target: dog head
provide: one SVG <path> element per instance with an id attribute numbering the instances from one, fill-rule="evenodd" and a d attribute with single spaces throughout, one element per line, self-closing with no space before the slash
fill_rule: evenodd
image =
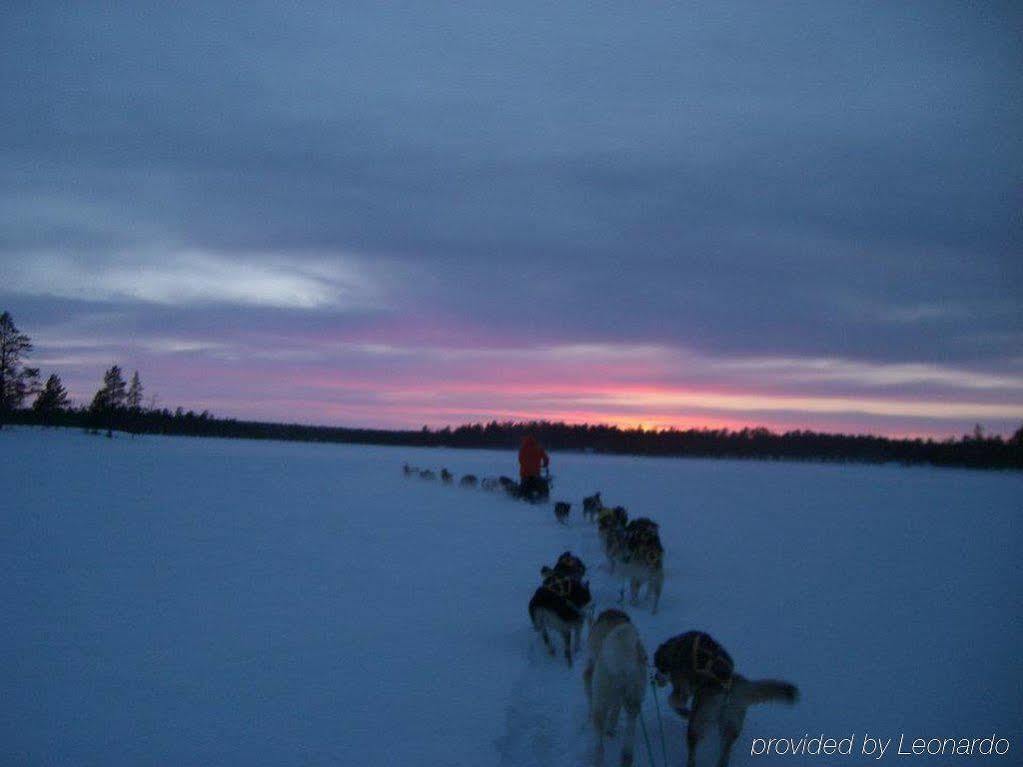
<path id="1" fill-rule="evenodd" d="M 616 625 L 620 623 L 627 623 L 631 622 L 630 617 L 624 611 L 613 608 L 609 608 L 601 612 L 594 622 L 594 626 L 601 624 Z"/>
<path id="2" fill-rule="evenodd" d="M 569 551 L 565 551 L 557 560 L 555 566 L 555 570 L 569 575 L 576 578 L 581 579 L 585 574 L 586 568 L 582 560 L 574 555 Z"/>

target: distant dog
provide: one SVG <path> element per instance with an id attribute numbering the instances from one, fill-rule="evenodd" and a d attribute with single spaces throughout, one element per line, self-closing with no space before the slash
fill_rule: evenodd
<path id="1" fill-rule="evenodd" d="M 450 484 L 453 480 L 453 474 L 445 468 L 442 468 L 440 475 L 442 482 L 446 484 Z"/>
<path id="2" fill-rule="evenodd" d="M 628 518 L 626 510 L 619 505 L 611 509 L 603 507 L 597 511 L 598 533 L 609 563 L 610 570 L 614 572 L 616 564 L 621 554 L 625 552 L 627 539 L 626 530 L 626 525 Z"/>
<path id="3" fill-rule="evenodd" d="M 418 474 L 419 470 L 416 468 L 411 466 L 406 462 L 403 466 L 403 472 L 406 477 L 410 476 L 414 474 Z"/>
<path id="4" fill-rule="evenodd" d="M 634 605 L 638 602 L 640 590 L 646 585 L 646 596 L 652 599 L 652 612 L 656 614 L 664 582 L 663 559 L 664 550 L 659 538 L 657 523 L 647 518 L 636 518 L 623 527 L 620 523 L 624 515 L 616 515 L 613 511 L 611 516 L 602 519 L 604 549 L 610 563 L 611 571 L 621 579 L 620 601 L 624 599 L 624 592 L 627 585 L 630 590 L 630 603 Z"/>
<path id="5" fill-rule="evenodd" d="M 518 497 L 520 490 L 519 483 L 506 476 L 502 476 L 497 479 L 503 490 L 509 495 L 513 497 Z"/>
<path id="6" fill-rule="evenodd" d="M 435 473 L 431 470 L 419 470 L 419 478 L 426 480 L 432 480 L 436 479 Z"/>
<path id="7" fill-rule="evenodd" d="M 572 649 L 581 645 L 581 636 L 583 624 L 592 600 L 588 584 L 572 576 L 555 570 L 546 575 L 543 583 L 535 592 L 529 604 L 528 611 L 535 630 L 539 632 L 545 644 L 552 656 L 556 653 L 550 637 L 550 632 L 554 631 L 562 637 L 566 661 L 572 666 Z"/>
<path id="8" fill-rule="evenodd" d="M 596 512 L 598 527 L 602 528 L 612 524 L 624 528 L 629 522 L 627 510 L 621 506 L 616 506 L 612 508 L 600 507 Z"/>
<path id="9" fill-rule="evenodd" d="M 659 525 L 648 518 L 642 517 L 633 519 L 627 523 L 625 528 L 628 535 L 632 541 L 640 542 L 654 540 L 659 540 Z"/>
<path id="10" fill-rule="evenodd" d="M 601 497 L 601 493 L 597 491 L 594 495 L 583 498 L 583 516 L 585 520 L 593 522 L 598 510 L 603 507 Z"/>
<path id="11" fill-rule="evenodd" d="M 484 490 L 490 492 L 497 491 L 501 486 L 498 478 L 488 477 L 481 480 L 480 487 Z"/>
<path id="12" fill-rule="evenodd" d="M 463 476 L 458 484 L 462 487 L 476 487 L 478 481 L 476 476 L 471 474 Z"/>
<path id="13" fill-rule="evenodd" d="M 565 524 L 570 514 L 571 504 L 563 501 L 558 501 L 554 507 L 554 513 L 558 522 Z"/>
<path id="14" fill-rule="evenodd" d="M 608 562 L 610 572 L 614 573 L 617 564 L 627 551 L 627 537 L 624 528 L 613 525 L 608 525 L 601 528 L 599 533 L 604 552 Z"/>
<path id="15" fill-rule="evenodd" d="M 622 741 L 621 766 L 628 767 L 632 765 L 636 722 L 645 696 L 647 655 L 637 631 L 626 614 L 616 610 L 607 610 L 602 613 L 592 627 L 588 641 L 590 657 L 584 675 L 584 683 L 590 708 L 590 718 L 595 730 L 597 743 L 595 764 L 603 765 L 605 734 L 612 734 L 617 724 L 620 710 L 625 708 L 626 722 Z"/>
<path id="16" fill-rule="evenodd" d="M 627 584 L 630 591 L 630 603 L 634 605 L 638 603 L 640 591 L 643 585 L 647 586 L 646 594 L 648 598 L 652 598 L 652 613 L 656 615 L 664 582 L 663 559 L 663 550 L 658 542 L 633 545 L 626 539 L 623 547 L 621 539 L 616 541 L 619 550 L 609 553 L 609 557 L 614 556 L 616 562 L 614 572 L 623 581 L 619 599 L 624 599 L 624 591 Z"/>

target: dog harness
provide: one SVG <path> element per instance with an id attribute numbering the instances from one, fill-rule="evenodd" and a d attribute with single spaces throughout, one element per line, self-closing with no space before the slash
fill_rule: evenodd
<path id="1" fill-rule="evenodd" d="M 655 655 L 655 664 L 660 672 L 669 675 L 680 673 L 697 684 L 701 683 L 710 684 L 729 690 L 733 680 L 734 663 L 728 653 L 708 634 L 696 631 L 691 631 L 669 640 L 659 647 Z"/>

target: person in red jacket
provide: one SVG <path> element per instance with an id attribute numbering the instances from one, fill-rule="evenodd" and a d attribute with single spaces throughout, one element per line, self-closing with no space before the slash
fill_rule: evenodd
<path id="1" fill-rule="evenodd" d="M 518 457 L 520 468 L 520 492 L 522 497 L 532 500 L 543 500 L 549 493 L 549 484 L 541 475 L 541 469 L 549 468 L 549 456 L 532 435 L 528 435 L 523 438 Z"/>

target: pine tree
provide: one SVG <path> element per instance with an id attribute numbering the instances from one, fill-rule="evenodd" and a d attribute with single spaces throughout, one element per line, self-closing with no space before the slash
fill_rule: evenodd
<path id="1" fill-rule="evenodd" d="M 126 400 L 126 386 L 119 365 L 114 365 L 105 372 L 103 387 L 97 391 L 92 402 L 91 409 L 96 412 L 109 412 L 124 407 Z"/>
<path id="2" fill-rule="evenodd" d="M 136 412 L 141 409 L 143 394 L 143 388 L 137 369 L 133 374 L 126 396 L 126 403 L 128 408 Z"/>
<path id="3" fill-rule="evenodd" d="M 5 311 L 0 316 L 0 426 L 6 413 L 21 406 L 24 399 L 38 389 L 38 369 L 25 367 L 22 360 L 33 348 L 30 338 L 18 330 L 9 312 Z"/>
<path id="4" fill-rule="evenodd" d="M 68 408 L 69 402 L 67 392 L 58 374 L 51 374 L 48 378 L 45 385 L 33 405 L 33 409 L 40 413 L 49 414 Z"/>

